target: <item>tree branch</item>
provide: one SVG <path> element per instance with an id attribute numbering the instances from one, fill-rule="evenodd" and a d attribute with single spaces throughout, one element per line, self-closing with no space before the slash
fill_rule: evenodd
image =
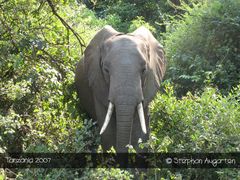
<path id="1" fill-rule="evenodd" d="M 81 49 L 81 53 L 83 53 L 83 47 L 87 47 L 86 46 L 84 41 L 80 36 L 67 22 L 57 13 L 51 0 L 46 0 L 51 9 L 53 14 L 58 18 L 65 27 L 66 29 L 70 30 L 77 39 L 80 45 Z"/>

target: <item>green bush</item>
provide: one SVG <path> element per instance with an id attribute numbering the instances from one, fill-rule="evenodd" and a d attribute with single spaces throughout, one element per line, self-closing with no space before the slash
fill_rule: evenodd
<path id="1" fill-rule="evenodd" d="M 94 3 L 94 8 L 93 8 L 97 15 L 102 18 L 106 18 L 107 16 L 112 15 L 119 17 L 120 23 L 118 23 L 116 27 L 121 31 L 126 32 L 130 32 L 127 30 L 131 29 L 132 24 L 133 23 L 131 22 L 139 18 L 136 17 L 141 17 L 151 26 L 155 29 L 158 33 L 165 32 L 165 25 L 163 25 L 164 20 L 165 22 L 169 21 L 169 17 L 168 16 L 169 14 L 173 15 L 175 14 L 182 13 L 182 11 L 175 8 L 174 5 L 179 5 L 181 1 L 177 0 L 170 0 L 172 1 L 165 0 L 159 1 L 151 0 L 147 1 L 143 0 L 134 1 L 122 0 L 121 1 L 117 0 L 106 1 L 102 0 L 99 0 Z"/>
<path id="2" fill-rule="evenodd" d="M 240 1 L 232 0 L 216 0 L 212 1 L 207 1 L 202 4 L 194 5 L 194 8 L 192 8 L 185 6 L 187 13 L 184 14 L 181 20 L 175 21 L 174 25 L 168 27 L 168 33 L 164 34 L 166 39 L 165 44 L 168 61 L 167 79 L 169 79 L 173 82 L 179 96 L 183 95 L 190 91 L 202 90 L 207 84 L 213 84 L 219 88 L 223 93 L 227 93 L 231 88 L 239 83 L 240 79 L 240 75 L 239 71 L 240 67 L 240 55 L 239 45 L 240 39 L 239 35 L 240 29 L 240 18 L 239 13 L 240 5 Z"/>
<path id="3" fill-rule="evenodd" d="M 65 28 L 59 19 L 52 15 L 50 7 L 45 3 L 32 0 L 28 2 L 22 1 L 13 1 L 2 4 L 0 21 L 2 29 L 0 29 L 1 37 L 0 46 L 1 50 L 0 55 L 0 67 L 2 70 L 0 73 L 1 80 L 0 85 L 1 90 L 0 97 L 0 137 L 1 149 L 6 152 L 13 152 L 30 151 L 34 148 L 46 146 L 48 148 L 43 148 L 43 153 L 47 149 L 50 151 L 62 151 L 59 145 L 64 144 L 70 148 L 72 142 L 65 142 L 73 135 L 82 127 L 82 120 L 76 108 L 78 101 L 74 85 L 74 78 L 75 64 L 79 60 L 81 53 L 80 47 L 74 35 Z M 99 20 L 88 10 L 82 6 L 61 4 L 61 8 L 58 9 L 59 16 L 68 18 L 66 21 L 74 28 L 78 29 L 79 35 L 85 28 L 86 32 L 84 37 L 84 41 L 89 41 L 97 29 L 104 25 L 104 21 Z M 78 24 L 74 25 L 71 21 L 73 17 L 77 19 Z M 83 12 L 77 14 L 77 10 Z M 41 153 L 41 148 L 37 151 Z M 66 148 L 67 152 L 71 150 Z M 15 15 L 18 11 L 18 16 Z"/>
<path id="4" fill-rule="evenodd" d="M 152 134 L 159 139 L 159 142 L 165 142 L 167 138 L 168 140 L 167 146 L 161 149 L 155 149 L 158 151 L 164 151 L 164 148 L 168 152 L 236 152 L 240 151 L 240 136 L 239 138 L 240 130 L 240 108 L 239 104 L 240 94 L 240 84 L 230 92 L 228 96 L 221 95 L 216 89 L 209 87 L 205 88 L 204 92 L 200 95 L 193 95 L 189 93 L 181 99 L 177 99 L 173 94 L 173 86 L 165 86 L 165 92 L 167 93 L 158 94 L 151 106 L 152 118 Z"/>
<path id="5" fill-rule="evenodd" d="M 150 24 L 145 21 L 143 17 L 137 16 L 136 19 L 132 20 L 131 23 L 130 28 L 129 26 L 128 32 L 132 32 L 136 30 L 138 28 L 142 26 L 144 26 L 149 29 L 152 33 L 156 33 L 156 29 L 150 25 Z"/>
<path id="6" fill-rule="evenodd" d="M 147 145 L 150 147 L 152 152 L 161 152 L 176 153 L 180 152 L 193 153 L 219 153 L 240 152 L 240 136 L 239 138 L 240 130 L 240 84 L 235 88 L 226 96 L 221 95 L 215 88 L 210 87 L 206 87 L 203 93 L 194 95 L 189 93 L 181 99 L 177 99 L 174 95 L 173 87 L 169 85 L 164 86 L 165 93 L 161 94 L 159 93 L 151 105 L 151 121 L 152 137 Z M 187 170 L 181 171 L 182 175 L 187 177 L 212 178 L 216 177 L 221 178 L 238 177 L 237 170 L 222 169 L 212 170 L 193 170 Z M 176 171 L 172 169 L 168 170 L 172 172 Z"/>
<path id="7" fill-rule="evenodd" d="M 86 169 L 83 175 L 80 179 L 81 180 L 95 179 L 99 180 L 103 180 L 114 179 L 112 180 L 119 179 L 129 180 L 133 179 L 134 176 L 129 172 L 126 170 L 115 168 L 107 169 L 103 168 L 99 168 L 97 169 Z"/>

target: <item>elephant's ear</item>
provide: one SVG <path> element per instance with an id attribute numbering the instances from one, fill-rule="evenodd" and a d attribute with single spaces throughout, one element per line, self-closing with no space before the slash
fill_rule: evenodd
<path id="1" fill-rule="evenodd" d="M 84 53 L 84 61 L 85 71 L 87 74 L 88 79 L 90 88 L 91 87 L 95 85 L 94 84 L 101 74 L 100 64 L 101 54 L 101 47 L 104 42 L 105 41 L 109 38 L 119 33 L 110 26 L 108 25 L 106 25 L 99 31 L 97 33 L 90 42 L 86 49 Z"/>
<path id="2" fill-rule="evenodd" d="M 146 75 L 146 82 L 143 89 L 144 97 L 146 104 L 147 104 L 152 100 L 160 86 L 160 82 L 161 82 L 165 73 L 166 67 L 166 61 L 163 48 L 161 44 L 157 41 L 149 30 L 144 27 L 139 28 L 133 32 L 133 35 L 137 36 L 143 39 L 146 43 L 148 47 L 148 51 L 149 55 L 148 60 L 148 68 L 149 68 Z"/>

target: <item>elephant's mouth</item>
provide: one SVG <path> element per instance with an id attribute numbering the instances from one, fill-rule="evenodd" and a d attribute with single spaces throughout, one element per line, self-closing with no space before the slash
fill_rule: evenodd
<path id="1" fill-rule="evenodd" d="M 146 122 L 145 120 L 143 107 L 142 102 L 137 105 L 137 110 L 139 117 L 141 128 L 144 134 L 148 133 L 147 132 L 146 127 Z M 101 129 L 100 134 L 100 135 L 104 133 L 111 119 L 112 114 L 114 109 L 114 104 L 110 102 L 109 103 L 107 113 L 105 119 L 105 120 Z"/>

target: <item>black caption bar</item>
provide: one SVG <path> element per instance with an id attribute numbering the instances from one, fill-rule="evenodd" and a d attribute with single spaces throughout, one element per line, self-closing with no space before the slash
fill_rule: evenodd
<path id="1" fill-rule="evenodd" d="M 49 153 L 10 153 L 8 154 L 0 154 L 0 168 L 240 168 L 240 153 L 115 153 Z"/>

